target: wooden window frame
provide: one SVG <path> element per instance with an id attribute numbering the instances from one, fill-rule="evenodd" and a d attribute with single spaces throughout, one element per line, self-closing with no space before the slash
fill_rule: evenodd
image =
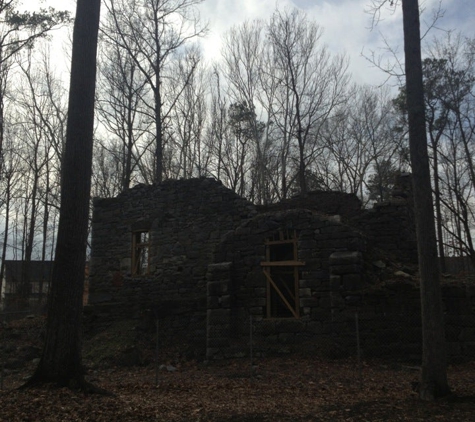
<path id="1" fill-rule="evenodd" d="M 150 262 L 150 230 L 136 230 L 132 232 L 132 261 L 131 272 L 133 276 L 141 276 L 149 274 Z M 144 272 L 140 264 L 140 258 L 144 250 L 147 254 L 147 264 Z M 141 236 L 145 232 L 148 236 L 146 242 L 140 242 Z"/>
<path id="2" fill-rule="evenodd" d="M 270 319 L 275 318 L 279 319 L 292 318 L 298 319 L 300 317 L 299 294 L 299 268 L 305 265 L 305 262 L 298 260 L 297 235 L 296 230 L 287 230 L 276 233 L 272 238 L 265 239 L 266 253 L 266 260 L 260 263 L 266 279 L 267 295 L 266 317 Z M 292 292 L 289 291 L 293 303 L 290 303 L 274 281 L 271 275 L 271 267 L 293 267 L 294 291 Z M 292 243 L 293 255 L 293 260 L 271 260 L 271 247 L 277 245 L 288 245 Z M 272 316 L 272 289 L 276 292 L 284 304 L 293 316 L 291 317 L 286 317 Z"/>

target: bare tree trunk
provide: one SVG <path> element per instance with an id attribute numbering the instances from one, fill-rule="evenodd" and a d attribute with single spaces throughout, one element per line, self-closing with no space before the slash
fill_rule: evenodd
<path id="1" fill-rule="evenodd" d="M 49 200 L 50 188 L 50 173 L 49 162 L 47 159 L 46 164 L 46 182 L 44 203 L 43 218 L 43 234 L 42 245 L 41 260 L 45 263 L 46 259 L 47 237 L 49 220 L 50 210 Z M 43 307 L 44 295 L 43 288 L 44 290 L 44 280 L 42 276 L 39 282 L 38 299 L 38 305 L 41 309 Z"/>
<path id="2" fill-rule="evenodd" d="M 155 98 L 155 122 L 156 128 L 155 163 L 155 183 L 161 183 L 163 176 L 163 139 L 162 116 L 162 102 L 160 88 L 160 71 L 161 70 L 157 69 L 156 74 L 155 90 L 154 94 Z"/>
<path id="3" fill-rule="evenodd" d="M 127 135 L 127 141 L 125 147 L 124 167 L 122 179 L 122 191 L 129 189 L 132 175 L 132 158 L 134 142 L 133 141 L 133 128 L 131 123 L 131 112 L 130 108 L 128 112 Z"/>
<path id="4" fill-rule="evenodd" d="M 3 153 L 4 130 L 4 104 L 5 88 L 7 75 L 7 71 L 3 71 L 7 64 L 3 60 L 3 47 L 4 46 L 0 45 L 0 177 L 2 177 L 1 173 L 3 169 L 3 157 L 4 151 Z M 3 259 L 2 264 L 3 266 Z"/>
<path id="5" fill-rule="evenodd" d="M 81 325 L 87 236 L 91 179 L 96 68 L 96 56 L 100 9 L 100 0 L 78 0 L 74 28 L 67 132 L 62 171 L 60 218 L 51 293 L 48 309 L 47 332 L 42 356 L 35 373 L 27 385 L 45 382 L 52 382 L 65 386 L 86 388 L 81 359 Z"/>
<path id="6" fill-rule="evenodd" d="M 31 272 L 30 272 L 33 249 L 33 245 L 35 236 L 35 231 L 37 215 L 37 205 L 38 179 L 39 175 L 37 169 L 37 144 L 35 148 L 33 167 L 34 177 L 31 196 L 31 212 L 28 227 L 28 233 L 26 237 L 25 253 L 22 265 L 21 274 L 21 291 L 20 300 L 26 308 L 30 307 L 29 300 L 32 292 L 31 287 Z"/>
<path id="7" fill-rule="evenodd" d="M 432 400 L 450 393 L 447 379 L 446 366 L 445 334 L 438 266 L 433 264 L 437 261 L 437 251 L 435 231 L 435 227 L 427 143 L 424 97 L 422 71 L 420 37 L 419 7 L 417 0 L 402 0 L 403 14 L 406 85 L 407 102 L 409 125 L 409 137 L 411 160 L 413 176 L 414 206 L 418 244 L 419 268 L 421 281 L 421 300 L 423 343 L 423 356 L 421 380 L 419 391 L 421 399 Z"/>
<path id="8" fill-rule="evenodd" d="M 438 154 L 437 149 L 435 146 L 433 150 L 434 156 L 434 187 L 435 199 L 436 219 L 437 235 L 438 243 L 439 262 L 440 262 L 439 266 L 442 273 L 446 272 L 445 254 L 444 247 L 443 239 L 442 222 L 441 203 L 440 196 L 439 175 L 438 170 Z"/>
<path id="9" fill-rule="evenodd" d="M 2 253 L 1 257 L 0 270 L 0 299 L 2 296 L 2 285 L 4 277 L 5 267 L 6 252 L 8 240 L 9 228 L 9 221 L 10 207 L 11 195 L 12 173 L 9 172 L 4 174 L 5 179 L 7 184 L 6 188 L 5 197 L 5 227 L 4 231 Z"/>

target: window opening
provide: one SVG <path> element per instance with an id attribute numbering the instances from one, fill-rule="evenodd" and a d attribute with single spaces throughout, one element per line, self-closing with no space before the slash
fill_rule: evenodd
<path id="1" fill-rule="evenodd" d="M 266 313 L 268 318 L 299 318 L 299 267 L 306 264 L 298 260 L 297 239 L 297 233 L 293 230 L 285 230 L 276 233 L 265 241 L 266 249 L 266 261 L 261 263 L 267 283 L 267 308 Z"/>
<path id="2" fill-rule="evenodd" d="M 148 273 L 149 265 L 149 260 L 150 236 L 148 231 L 137 231 L 133 233 L 133 245 L 132 268 L 132 275 L 142 275 Z"/>

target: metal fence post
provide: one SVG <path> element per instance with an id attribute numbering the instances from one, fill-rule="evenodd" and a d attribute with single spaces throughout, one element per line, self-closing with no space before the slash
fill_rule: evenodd
<path id="1" fill-rule="evenodd" d="M 251 381 L 253 378 L 253 323 L 252 314 L 250 314 L 249 318 L 250 330 L 249 334 L 250 350 L 250 375 Z"/>
<path id="2" fill-rule="evenodd" d="M 360 387 L 361 387 L 362 383 L 362 378 L 361 357 L 360 338 L 359 327 L 358 310 L 356 307 L 355 314 L 356 335 L 357 356 L 358 375 Z"/>
<path id="3" fill-rule="evenodd" d="M 1 359 L 0 376 L 0 389 L 3 390 L 4 388 L 4 381 L 5 361 L 5 357 L 6 355 L 4 347 L 3 348 L 0 358 Z M 0 320 L 1 328 L 0 326 L 1 334 L 1 344 L 4 346 L 6 338 L 5 334 L 6 328 L 5 323 L 5 316 L 3 312 L 2 311 Z"/>
<path id="4" fill-rule="evenodd" d="M 158 388 L 159 382 L 159 319 L 157 315 L 156 317 L 156 333 L 155 362 L 155 384 Z"/>

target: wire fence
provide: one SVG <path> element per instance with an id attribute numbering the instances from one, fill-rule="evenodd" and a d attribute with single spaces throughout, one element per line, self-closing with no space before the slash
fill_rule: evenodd
<path id="1" fill-rule="evenodd" d="M 248 360 L 248 373 L 250 377 L 255 376 L 257 368 L 264 368 L 263 362 L 268 358 L 297 356 L 327 360 L 348 359 L 353 363 L 355 371 L 360 379 L 362 369 L 368 362 L 383 361 L 413 367 L 420 365 L 422 358 L 422 331 L 420 314 L 403 313 L 399 315 L 369 315 L 357 309 L 324 324 L 317 321 L 300 322 L 295 320 L 274 320 L 251 315 L 240 319 L 231 331 L 233 335 L 228 345 L 223 347 L 221 357 L 241 357 Z M 446 324 L 446 340 L 449 363 L 470 361 L 475 359 L 475 331 L 469 327 Z"/>
<path id="2" fill-rule="evenodd" d="M 147 320 L 136 320 L 125 324 L 119 321 L 114 329 L 112 325 L 104 327 L 107 337 L 91 337 L 88 341 L 96 347 L 109 347 L 116 354 L 107 362 L 115 365 L 151 365 L 154 370 L 154 382 L 159 385 L 165 373 L 179 371 L 180 366 L 187 362 L 200 362 L 205 370 L 220 371 L 226 376 L 254 379 L 279 376 L 279 367 L 267 365 L 269 359 L 293 360 L 301 357 L 317 362 L 332 360 L 349 362 L 356 382 L 363 382 L 362 372 L 367 365 L 381 361 L 419 367 L 422 356 L 422 333 L 419 315 L 407 313 L 371 316 L 356 307 L 353 311 L 334 316 L 324 323 L 316 320 L 269 319 L 247 313 L 232 316 L 230 325 L 217 334 L 223 341 L 214 356 L 206 358 L 207 346 L 206 340 L 207 330 L 205 318 L 197 319 L 191 316 L 186 324 L 183 318 L 150 316 Z M 0 313 L 0 385 L 2 389 L 5 376 L 17 366 L 38 356 L 45 330 L 45 320 L 24 312 Z M 463 326 L 452 324 L 450 320 L 446 323 L 446 337 L 449 362 L 455 363 L 475 360 L 475 331 L 470 324 Z M 14 329 L 15 335 L 23 338 L 22 351 L 4 339 L 12 334 Z M 31 346 L 25 348 L 25 338 Z M 23 359 L 16 359 L 20 353 Z"/>

